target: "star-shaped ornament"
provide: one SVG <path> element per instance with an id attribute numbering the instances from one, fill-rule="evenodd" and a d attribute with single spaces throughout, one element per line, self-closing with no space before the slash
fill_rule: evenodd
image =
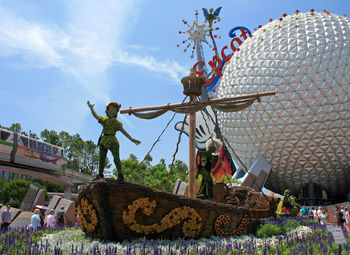
<path id="1" fill-rule="evenodd" d="M 206 25 L 203 25 L 199 26 L 196 21 L 194 21 L 192 27 L 186 32 L 190 35 L 190 39 L 193 40 L 197 38 L 202 39 L 205 37 L 205 32 L 204 32 Z"/>

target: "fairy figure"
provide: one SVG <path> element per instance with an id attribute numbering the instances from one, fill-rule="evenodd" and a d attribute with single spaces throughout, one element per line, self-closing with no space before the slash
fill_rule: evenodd
<path id="1" fill-rule="evenodd" d="M 204 16 L 206 21 L 208 21 L 209 25 L 209 28 L 212 29 L 212 25 L 214 20 L 218 19 L 219 14 L 222 7 L 217 8 L 214 12 L 214 9 L 212 8 L 209 9 L 209 13 L 207 9 L 208 8 L 202 8 Z"/>
<path id="2" fill-rule="evenodd" d="M 118 180 L 123 182 L 124 178 L 121 169 L 121 163 L 119 155 L 119 143 L 115 135 L 117 131 L 121 131 L 128 139 L 137 145 L 141 143 L 140 141 L 131 137 L 123 128 L 122 123 L 117 120 L 117 115 L 121 105 L 115 102 L 110 102 L 106 107 L 106 111 L 107 116 L 97 115 L 94 109 L 94 104 L 91 104 L 89 100 L 87 103 L 90 109 L 92 114 L 104 128 L 99 139 L 98 143 L 100 156 L 99 159 L 99 173 L 97 177 L 102 178 L 105 176 L 103 174 L 106 161 L 107 152 L 110 150 L 114 158 L 114 162 L 118 171 Z"/>

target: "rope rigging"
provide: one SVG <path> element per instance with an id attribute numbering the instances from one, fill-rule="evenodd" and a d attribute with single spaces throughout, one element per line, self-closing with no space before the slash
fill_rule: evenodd
<path id="1" fill-rule="evenodd" d="M 151 148 L 146 155 L 143 160 L 143 161 L 140 162 L 140 164 L 144 162 L 153 149 L 157 142 L 158 143 L 160 140 L 160 138 L 168 127 L 174 118 L 176 114 L 176 112 L 175 112 L 170 120 L 167 124 L 166 126 L 151 147 Z M 187 98 L 187 97 L 186 95 L 182 102 L 183 103 Z M 132 113 L 136 116 L 138 116 L 134 114 L 136 113 Z M 139 112 L 138 114 L 140 114 Z M 160 116 L 159 114 L 158 116 Z"/>
<path id="2" fill-rule="evenodd" d="M 179 134 L 178 141 L 177 141 L 175 153 L 173 154 L 173 158 L 168 175 L 167 181 L 166 183 L 166 187 L 168 187 L 168 183 L 170 178 L 170 175 L 174 166 L 175 158 L 178 151 L 178 148 L 181 141 L 181 136 L 183 132 L 184 128 L 185 120 L 187 116 L 188 115 L 185 115 L 184 120 L 183 120 L 181 129 Z"/>

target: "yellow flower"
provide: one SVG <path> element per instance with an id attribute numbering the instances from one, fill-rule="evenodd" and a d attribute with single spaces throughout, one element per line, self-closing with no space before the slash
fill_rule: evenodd
<path id="1" fill-rule="evenodd" d="M 175 225 L 180 224 L 182 220 L 189 219 L 184 222 L 183 228 L 183 232 L 184 236 L 189 237 L 195 237 L 200 232 L 201 226 L 201 219 L 198 213 L 194 209 L 187 206 L 176 208 L 170 211 L 167 215 L 162 218 L 160 222 L 147 226 L 142 225 L 138 224 L 135 220 L 135 214 L 140 208 L 145 215 L 150 216 L 153 212 L 157 205 L 155 200 L 150 201 L 150 198 L 140 198 L 133 201 L 122 214 L 122 219 L 124 224 L 128 225 L 130 229 L 138 233 L 150 234 L 155 232 L 160 233 L 167 229 L 174 227 Z"/>
<path id="2" fill-rule="evenodd" d="M 98 224 L 98 219 L 96 211 L 93 206 L 86 198 L 82 198 L 78 207 L 78 212 L 81 224 L 83 230 L 87 230 L 89 232 L 94 232 Z M 89 217 L 91 220 L 91 222 L 88 222 L 87 218 L 84 216 L 89 215 Z"/>

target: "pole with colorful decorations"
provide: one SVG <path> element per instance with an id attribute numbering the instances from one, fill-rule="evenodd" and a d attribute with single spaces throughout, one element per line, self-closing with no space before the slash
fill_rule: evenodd
<path id="1" fill-rule="evenodd" d="M 191 49 L 191 53 L 190 58 L 193 59 L 196 51 L 197 63 L 205 63 L 205 58 L 203 50 L 203 43 L 207 44 L 212 50 L 217 52 L 216 46 L 214 38 L 221 38 L 212 32 L 220 29 L 217 27 L 213 28 L 213 24 L 221 21 L 218 16 L 221 9 L 219 6 L 214 13 L 212 7 L 208 12 L 206 8 L 203 8 L 203 13 L 206 18 L 204 24 L 200 25 L 198 19 L 198 10 L 195 11 L 195 21 L 189 26 L 189 22 L 183 19 L 182 22 L 188 27 L 188 31 L 179 31 L 179 34 L 188 34 L 188 37 L 181 43 L 185 45 L 184 53 L 185 53 Z M 202 73 L 206 77 L 208 77 L 208 73 L 205 64 L 199 64 L 196 70 Z M 208 91 L 207 87 L 203 86 L 202 91 L 201 100 L 205 100 L 208 99 Z M 208 42 L 206 38 L 208 36 L 212 37 L 213 46 Z M 177 44 L 178 48 L 182 44 Z M 209 26 L 206 25 L 207 22 Z"/>

